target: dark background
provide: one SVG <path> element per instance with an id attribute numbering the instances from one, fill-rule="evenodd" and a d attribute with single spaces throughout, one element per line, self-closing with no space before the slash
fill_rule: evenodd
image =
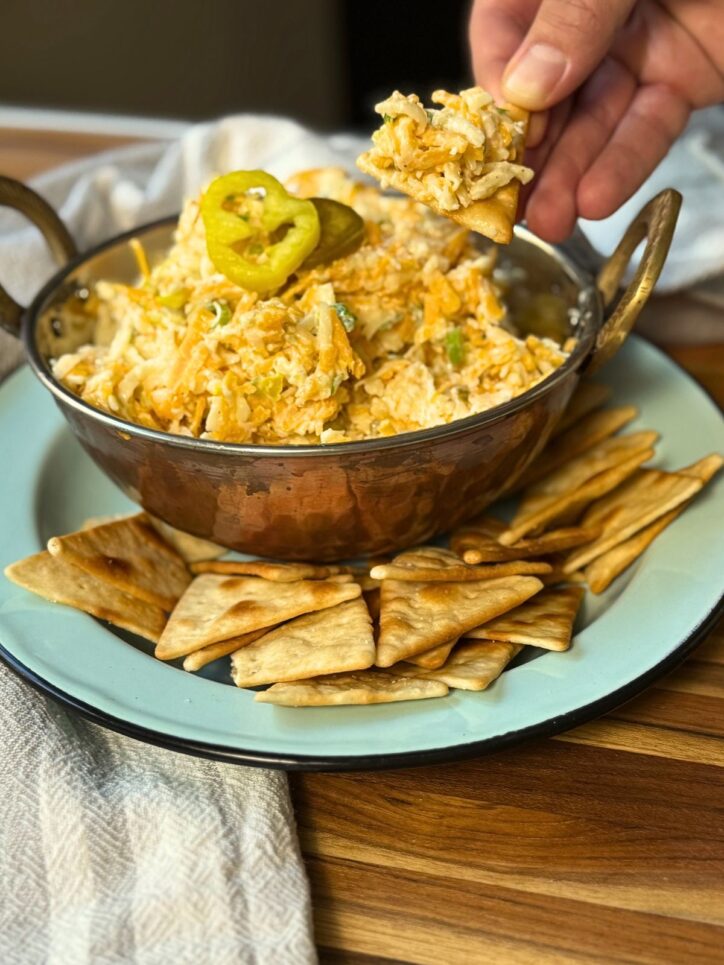
<path id="1" fill-rule="evenodd" d="M 468 0 L 157 0 L 2 0 L 0 19 L 0 98 L 4 104 L 194 119 L 244 111 L 286 114 L 321 129 L 369 128 L 372 104 L 395 88 L 427 94 L 438 85 L 455 91 L 470 83 L 466 35 Z"/>

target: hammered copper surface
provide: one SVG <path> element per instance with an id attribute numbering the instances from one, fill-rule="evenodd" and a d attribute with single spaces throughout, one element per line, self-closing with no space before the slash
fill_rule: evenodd
<path id="1" fill-rule="evenodd" d="M 422 445 L 349 453 L 315 451 L 309 455 L 257 457 L 171 447 L 148 439 L 122 438 L 116 430 L 85 417 L 61 402 L 61 407 L 75 434 L 98 465 L 136 502 L 175 526 L 244 552 L 288 559 L 331 560 L 360 555 L 377 555 L 427 540 L 481 511 L 518 478 L 556 423 L 579 377 L 573 371 L 530 405 L 490 425 L 484 425 Z"/>

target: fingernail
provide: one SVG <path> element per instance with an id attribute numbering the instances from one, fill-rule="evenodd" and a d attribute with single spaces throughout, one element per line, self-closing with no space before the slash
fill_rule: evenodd
<path id="1" fill-rule="evenodd" d="M 568 65 L 568 59 L 557 47 L 544 43 L 535 43 L 508 69 L 503 78 L 502 85 L 506 98 L 517 105 L 531 109 L 542 108 L 564 74 Z"/>

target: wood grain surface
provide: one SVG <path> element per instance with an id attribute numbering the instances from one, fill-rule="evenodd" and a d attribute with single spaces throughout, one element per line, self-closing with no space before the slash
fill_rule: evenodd
<path id="1" fill-rule="evenodd" d="M 654 965 L 724 962 L 724 620 L 681 667 L 614 713 L 562 735 L 466 763 L 378 773 L 292 775 L 291 784 L 303 851 L 312 886 L 316 933 L 322 962 L 331 965 L 526 963 L 650 963 Z M 119 139 L 36 132 L 0 131 L 0 172 L 25 177 L 63 161 L 119 143 Z M 720 344 L 687 345 L 682 337 L 665 347 L 724 407 L 724 334 Z M 714 331 L 724 319 L 710 308 Z"/>

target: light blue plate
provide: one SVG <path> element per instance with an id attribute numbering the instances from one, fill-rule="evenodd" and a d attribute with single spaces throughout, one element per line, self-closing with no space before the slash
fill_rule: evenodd
<path id="1" fill-rule="evenodd" d="M 385 705 L 294 710 L 253 703 L 253 693 L 229 685 L 228 658 L 210 666 L 202 677 L 154 660 L 149 646 L 129 635 L 120 635 L 83 613 L 47 602 L 0 578 L 0 655 L 33 684 L 101 724 L 174 749 L 238 762 L 302 769 L 344 769 L 401 766 L 462 758 L 509 746 L 528 737 L 554 734 L 593 718 L 627 700 L 675 665 L 703 636 L 719 612 L 724 590 L 724 472 L 602 597 L 587 596 L 573 645 L 566 653 L 534 651 L 535 657 L 512 667 L 485 693 L 453 691 L 444 699 Z M 76 530 L 87 516 L 129 511 L 134 508 L 97 469 L 75 441 L 52 401 L 26 368 L 9 379 L 0 390 L 0 497 L 3 510 L 0 538 L 0 567 L 42 548 L 50 535 Z M 724 453 L 724 419 L 703 391 L 662 353 L 633 337 L 601 377 L 614 386 L 616 402 L 637 404 L 641 414 L 634 427 L 660 430 L 655 466 L 680 468 L 713 451 Z"/>

